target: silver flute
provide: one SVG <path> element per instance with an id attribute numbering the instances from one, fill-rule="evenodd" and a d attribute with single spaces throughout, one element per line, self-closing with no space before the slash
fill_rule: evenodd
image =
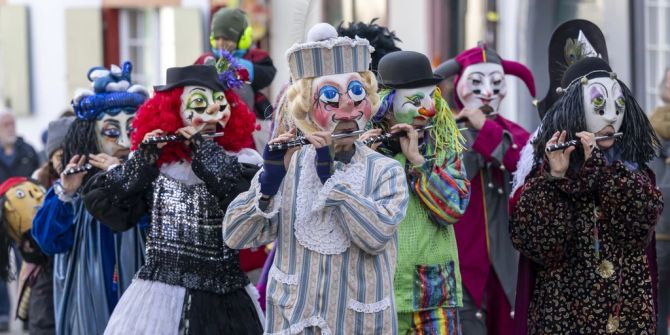
<path id="1" fill-rule="evenodd" d="M 268 146 L 268 151 L 272 151 L 285 150 L 290 148 L 299 147 L 305 145 L 310 144 L 306 137 L 300 136 L 293 140 L 287 142 L 270 144 Z M 358 130 L 350 132 L 335 134 L 331 135 L 331 139 L 335 140 L 359 135 L 363 133 L 368 130 Z"/>
<path id="2" fill-rule="evenodd" d="M 404 136 L 406 136 L 406 132 L 402 131 L 398 132 L 394 132 L 394 133 L 389 132 L 376 136 L 371 137 L 366 139 L 362 141 L 364 144 L 368 146 L 372 144 L 386 141 L 393 138 L 398 138 Z M 430 124 L 432 125 L 427 125 L 423 127 L 419 127 L 415 129 L 418 131 L 424 131 L 430 129 L 434 127 L 434 125 Z"/>
<path id="3" fill-rule="evenodd" d="M 575 139 L 568 141 L 561 144 L 557 144 L 551 145 L 545 148 L 546 153 L 547 152 L 551 152 L 566 149 L 572 146 L 576 146 L 579 144 L 579 140 Z M 623 132 L 619 132 L 611 135 L 595 137 L 594 139 L 596 142 L 598 141 L 618 138 L 623 136 Z"/>
<path id="4" fill-rule="evenodd" d="M 167 135 L 164 135 L 152 137 L 143 140 L 142 143 L 143 145 L 162 143 L 167 142 L 180 141 L 185 140 L 184 136 L 180 134 L 171 134 Z M 214 138 L 223 136 L 225 134 L 222 132 L 216 132 L 218 133 L 201 134 L 205 138 Z"/>
<path id="5" fill-rule="evenodd" d="M 84 165 L 67 169 L 62 173 L 66 176 L 67 176 L 85 172 L 93 169 L 92 165 L 88 163 L 84 164 Z"/>

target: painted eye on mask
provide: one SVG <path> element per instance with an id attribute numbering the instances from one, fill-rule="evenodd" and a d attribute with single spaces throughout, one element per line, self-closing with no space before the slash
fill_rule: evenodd
<path id="1" fill-rule="evenodd" d="M 16 197 L 19 199 L 21 199 L 25 197 L 25 192 L 23 190 L 19 189 L 17 189 L 15 193 Z"/>
<path id="2" fill-rule="evenodd" d="M 604 97 L 599 95 L 592 99 L 591 102 L 594 108 L 597 109 L 602 109 L 605 105 L 605 101 Z"/>
<path id="3" fill-rule="evenodd" d="M 112 138 L 116 138 L 120 137 L 121 133 L 121 132 L 119 129 L 115 128 L 109 128 L 101 130 L 101 134 L 104 136 Z"/>
<path id="4" fill-rule="evenodd" d="M 189 103 L 187 105 L 187 109 L 192 109 L 199 113 L 203 113 L 206 109 L 208 105 L 207 99 L 202 95 L 200 94 L 195 94 L 189 99 Z"/>
<path id="5" fill-rule="evenodd" d="M 214 101 L 217 102 L 224 102 L 225 100 L 225 94 L 222 92 L 216 92 L 214 95 Z"/>
<path id="6" fill-rule="evenodd" d="M 324 85 L 319 91 L 319 100 L 325 104 L 335 107 L 339 105 L 340 94 L 338 90 L 334 87 L 329 85 Z"/>
<path id="7" fill-rule="evenodd" d="M 623 96 L 619 96 L 615 101 L 617 107 L 620 108 L 624 108 L 625 106 L 625 100 Z"/>
<path id="8" fill-rule="evenodd" d="M 349 83 L 348 88 L 348 94 L 349 96 L 354 102 L 357 105 L 361 102 L 366 98 L 367 94 L 362 83 L 358 81 L 353 81 Z"/>

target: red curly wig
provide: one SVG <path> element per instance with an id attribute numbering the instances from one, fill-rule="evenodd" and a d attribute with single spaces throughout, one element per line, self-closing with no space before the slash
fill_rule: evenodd
<path id="1" fill-rule="evenodd" d="M 139 108 L 133 123 L 134 130 L 131 136 L 132 150 L 136 150 L 146 134 L 156 129 L 160 129 L 167 133 L 176 133 L 178 129 L 184 127 L 180 114 L 181 98 L 183 87 L 179 87 L 163 92 L 157 92 Z M 225 135 L 214 140 L 227 151 L 236 152 L 244 148 L 253 148 L 252 132 L 256 129 L 255 116 L 241 99 L 232 90 L 224 90 L 225 96 L 231 108 L 231 116 L 223 131 Z M 157 166 L 159 167 L 163 164 L 178 161 L 191 161 L 191 149 L 182 142 L 169 142 L 162 150 Z"/>

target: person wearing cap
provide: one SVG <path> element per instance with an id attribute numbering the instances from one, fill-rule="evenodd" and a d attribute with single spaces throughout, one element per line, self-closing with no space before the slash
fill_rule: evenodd
<path id="1" fill-rule="evenodd" d="M 33 221 L 32 236 L 45 254 L 54 258 L 53 274 L 54 288 L 54 309 L 57 334 L 101 334 L 118 300 L 143 261 L 143 237 L 139 228 L 122 233 L 115 233 L 93 217 L 85 207 L 82 197 L 84 185 L 96 173 L 112 168 L 129 154 L 131 125 L 137 109 L 148 97 L 148 92 L 141 86 L 132 84 L 131 76 L 132 64 L 128 61 L 120 67 L 112 65 L 110 69 L 99 67 L 90 68 L 87 76 L 91 83 L 91 89 L 81 89 L 76 92 L 72 105 L 76 115 L 63 140 L 62 171 L 60 177 L 47 192 L 43 205 L 38 211 Z M 65 170 L 79 168 L 83 169 L 86 164 L 88 171 L 68 175 Z"/>
<path id="2" fill-rule="evenodd" d="M 455 116 L 457 121 L 469 128 L 463 132 L 468 150 L 464 153 L 463 162 L 472 187 L 471 197 L 467 210 L 454 227 L 457 241 L 461 275 L 463 283 L 463 308 L 461 312 L 461 325 L 465 334 L 508 334 L 512 331 L 517 272 L 518 253 L 513 247 L 509 239 L 507 205 L 511 187 L 512 174 L 515 170 L 520 152 L 530 135 L 522 127 L 500 115 L 500 106 L 507 93 L 506 75 L 516 75 L 526 84 L 532 96 L 536 96 L 533 77 L 529 69 L 520 63 L 502 59 L 495 51 L 480 43 L 477 47 L 465 51 L 440 66 L 434 71 L 445 78 L 454 76 L 454 99 L 459 110 Z"/>
<path id="3" fill-rule="evenodd" d="M 93 178 L 84 197 L 86 206 L 93 215 L 115 231 L 131 230 L 143 216 L 148 216 L 146 248 L 146 264 L 142 267 L 116 307 L 105 330 L 105 334 L 263 334 L 263 317 L 257 302 L 258 294 L 240 266 L 239 252 L 225 245 L 222 238 L 222 221 L 226 208 L 237 194 L 249 188 L 249 183 L 263 160 L 255 150 L 244 148 L 241 139 L 253 131 L 255 117 L 229 87 L 234 84 L 220 82 L 215 67 L 203 65 L 168 68 L 166 85 L 154 87 L 155 95 L 140 108 L 133 124 L 136 129 L 132 136 L 133 156 L 119 166 Z M 179 133 L 181 140 L 154 143 L 152 137 Z M 214 138 L 207 138 L 215 133 L 224 134 Z M 238 71 L 231 66 L 227 71 Z"/>
<path id="4" fill-rule="evenodd" d="M 396 228 L 404 217 L 408 202 L 408 193 L 404 170 L 399 163 L 372 150 L 351 136 L 338 139 L 330 138 L 334 134 L 344 134 L 363 129 L 378 103 L 377 84 L 374 74 L 369 70 L 371 48 L 367 39 L 338 37 L 334 26 L 320 22 L 309 30 L 306 42 L 293 45 L 287 52 L 292 81 L 276 113 L 289 114 L 309 144 L 298 149 L 288 150 L 280 145 L 295 138 L 295 128 L 279 135 L 265 148 L 263 169 L 255 177 L 249 190 L 239 195 L 230 205 L 224 219 L 224 241 L 228 246 L 239 249 L 258 246 L 275 241 L 276 254 L 269 275 L 266 302 L 266 332 L 273 334 L 397 334 L 397 321 L 393 291 L 393 279 L 396 261 Z"/>
<path id="5" fill-rule="evenodd" d="M 650 265 L 649 249 L 653 247 L 654 227 L 663 208 L 662 192 L 655 186 L 653 172 L 646 166 L 660 148 L 660 142 L 645 114 L 628 88 L 616 75 L 604 59 L 596 57 L 587 57 L 575 63 L 566 70 L 558 91 L 560 97 L 546 114 L 536 138 L 534 164 L 511 214 L 510 231 L 513 245 L 533 263 L 534 278 L 527 315 L 517 314 L 527 322 L 526 334 L 550 333 L 565 334 L 656 334 L 656 317 L 654 287 L 655 278 Z M 550 150 L 552 146 L 573 141 L 565 150 Z M 617 140 L 611 135 L 622 132 L 624 136 Z"/>
<path id="6" fill-rule="evenodd" d="M 430 62 L 424 54 L 410 51 L 398 51 L 387 54 L 379 62 L 378 73 L 381 89 L 381 107 L 372 119 L 373 129 L 361 136 L 361 140 L 370 139 L 387 132 L 398 134 L 405 133 L 393 139 L 374 145 L 379 152 L 398 161 L 405 169 L 411 194 L 406 216 L 398 228 L 398 254 L 394 285 L 399 334 L 461 334 L 457 308 L 462 307 L 462 290 L 458 254 L 453 224 L 459 220 L 467 208 L 470 192 L 470 184 L 465 175 L 465 169 L 462 163 L 462 137 L 456 125 L 453 115 L 436 86 L 443 78 L 433 74 Z"/>
<path id="7" fill-rule="evenodd" d="M 248 73 L 248 83 L 239 88 L 235 88 L 236 92 L 248 106 L 256 114 L 257 124 L 261 126 L 261 130 L 254 132 L 253 136 L 256 149 L 261 152 L 269 137 L 270 122 L 269 118 L 272 108 L 270 101 L 261 91 L 272 83 L 276 73 L 276 69 L 268 52 L 253 46 L 253 31 L 246 13 L 238 8 L 225 7 L 218 10 L 213 14 L 211 21 L 210 38 L 211 50 L 198 57 L 194 64 L 213 64 L 222 57 L 233 57 Z"/>

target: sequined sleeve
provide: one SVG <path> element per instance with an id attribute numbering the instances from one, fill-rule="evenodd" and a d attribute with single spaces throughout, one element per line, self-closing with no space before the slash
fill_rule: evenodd
<path id="1" fill-rule="evenodd" d="M 602 176 L 602 184 L 600 195 L 603 210 L 612 223 L 604 228 L 611 229 L 621 245 L 634 249 L 643 250 L 649 242 L 656 223 L 663 208 L 663 201 L 661 191 L 655 186 L 650 177 L 650 171 L 630 171 L 621 161 L 617 161 L 607 168 L 608 173 Z"/>
<path id="2" fill-rule="evenodd" d="M 465 169 L 459 156 L 451 153 L 442 164 L 438 164 L 433 160 L 426 161 L 423 165 L 412 168 L 410 175 L 410 184 L 414 192 L 419 198 L 421 202 L 429 212 L 435 223 L 442 225 L 447 225 L 456 223 L 461 217 L 465 211 L 468 205 L 470 190 L 470 183 L 466 177 Z"/>
<path id="3" fill-rule="evenodd" d="M 148 210 L 147 198 L 150 193 L 151 183 L 159 176 L 159 171 L 153 164 L 157 158 L 158 154 L 155 147 L 136 150 L 131 157 L 123 164 L 95 176 L 85 185 L 83 192 L 83 199 L 87 210 L 98 220 L 115 231 L 124 231 L 136 225 L 140 219 Z"/>
<path id="4" fill-rule="evenodd" d="M 242 169 L 236 157 L 226 154 L 223 148 L 211 140 L 204 139 L 199 133 L 193 137 L 191 146 L 193 149 L 192 169 L 197 176 L 204 181 L 208 191 L 222 200 L 234 195 L 236 188 L 237 190 L 238 181 L 242 180 Z"/>
<path id="5" fill-rule="evenodd" d="M 230 204 L 227 209 L 223 224 L 223 236 L 225 244 L 231 248 L 238 249 L 257 247 L 267 244 L 277 239 L 279 219 L 279 207 L 281 204 L 281 194 L 272 197 L 265 209 L 260 207 L 260 199 L 262 195 L 260 191 L 260 185 L 258 181 L 259 171 L 253 179 L 249 190 L 238 195 Z"/>

